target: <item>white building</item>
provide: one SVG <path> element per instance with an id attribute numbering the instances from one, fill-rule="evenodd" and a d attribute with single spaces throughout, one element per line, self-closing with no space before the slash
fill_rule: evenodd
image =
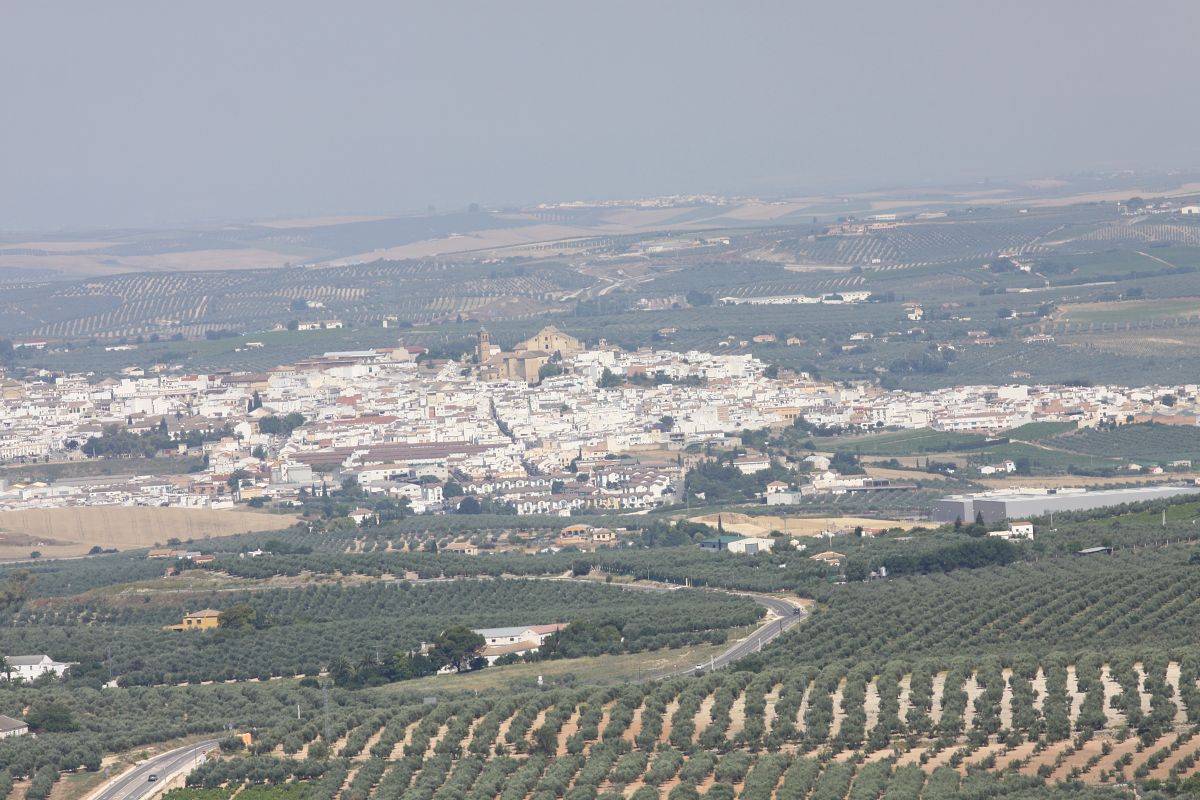
<path id="1" fill-rule="evenodd" d="M 29 734 L 29 729 L 28 724 L 21 720 L 4 715 L 0 715 L 0 739 L 2 739 Z"/>
<path id="2" fill-rule="evenodd" d="M 1011 522 L 1006 529 L 989 532 L 989 536 L 1007 540 L 1012 540 L 1016 539 L 1032 541 L 1034 538 L 1033 524 L 1026 521 L 1019 521 L 1015 522 Z"/>
<path id="3" fill-rule="evenodd" d="M 750 455 L 735 459 L 734 464 L 735 468 L 743 474 L 751 474 L 764 471 L 770 468 L 770 460 L 764 455 L 748 456 Z"/>
<path id="4" fill-rule="evenodd" d="M 537 651 L 547 638 L 565 627 L 563 624 L 546 624 L 548 625 L 520 626 L 476 630 L 475 632 L 485 638 L 485 645 L 480 655 L 487 660 L 489 666 L 494 664 L 496 660 L 506 655 L 522 656 Z"/>
<path id="5" fill-rule="evenodd" d="M 0 678 L 6 679 L 17 680 L 32 681 L 50 672 L 61 678 L 71 663 L 57 662 L 45 654 L 39 655 L 9 656 L 5 659 L 9 669 L 8 673 L 2 674 Z"/>
<path id="6" fill-rule="evenodd" d="M 728 552 L 740 554 L 749 554 L 751 555 L 763 552 L 768 552 L 772 550 L 775 540 L 770 538 L 745 537 L 734 541 L 729 542 L 725 547 Z"/>

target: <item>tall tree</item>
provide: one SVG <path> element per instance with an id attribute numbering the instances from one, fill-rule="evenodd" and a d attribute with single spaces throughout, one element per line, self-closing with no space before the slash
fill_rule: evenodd
<path id="1" fill-rule="evenodd" d="M 430 655 L 431 661 L 438 667 L 451 666 L 459 672 L 470 667 L 486 643 L 485 638 L 471 629 L 461 624 L 456 624 L 447 628 L 435 637 Z"/>

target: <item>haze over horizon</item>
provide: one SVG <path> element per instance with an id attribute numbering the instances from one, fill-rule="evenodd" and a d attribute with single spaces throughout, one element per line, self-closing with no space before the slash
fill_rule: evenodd
<path id="1" fill-rule="evenodd" d="M 683 193 L 773 193 L 1032 177 L 1105 169 L 1196 168 L 1200 111 L 1193 97 L 1192 34 L 1200 20 L 1195 2 L 1163 2 L 1133 13 L 1126 2 L 920 2 L 848 8 L 836 3 L 792 4 L 469 2 L 414 7 L 371 1 L 336 9 L 310 1 L 216 2 L 9 4 L 1 13 L 0 70 L 12 79 L 0 84 L 0 230 L 163 225 L 214 219 L 247 219 L 339 213 L 390 214 L 422 209 Z"/>

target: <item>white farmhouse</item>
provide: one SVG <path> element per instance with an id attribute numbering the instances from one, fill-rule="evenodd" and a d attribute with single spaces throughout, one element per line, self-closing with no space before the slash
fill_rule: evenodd
<path id="1" fill-rule="evenodd" d="M 487 660 L 489 666 L 494 664 L 496 660 L 506 655 L 522 656 L 537 651 L 547 638 L 565 627 L 565 624 L 547 624 L 545 625 L 521 626 L 475 630 L 476 633 L 484 637 L 485 645 L 480 655 Z"/>
<path id="2" fill-rule="evenodd" d="M 4 715 L 0 715 L 0 739 L 25 735 L 29 733 L 29 728 L 27 722 Z"/>
<path id="3" fill-rule="evenodd" d="M 989 536 L 1006 540 L 1025 540 L 1032 541 L 1034 538 L 1034 532 L 1032 523 L 1025 521 L 1011 522 L 1006 529 L 989 532 Z"/>
<path id="4" fill-rule="evenodd" d="M 9 670 L 0 675 L 0 679 L 9 680 L 23 680 L 29 682 L 51 672 L 60 678 L 71 665 L 70 663 L 58 662 L 43 654 L 39 655 L 7 656 L 6 661 Z"/>

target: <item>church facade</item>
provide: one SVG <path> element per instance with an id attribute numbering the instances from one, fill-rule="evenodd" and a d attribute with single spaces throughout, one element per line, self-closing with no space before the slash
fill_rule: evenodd
<path id="1" fill-rule="evenodd" d="M 490 333 L 485 329 L 481 329 L 478 336 L 475 354 L 479 377 L 484 380 L 521 380 L 533 385 L 539 382 L 542 367 L 555 359 L 568 358 L 586 350 L 583 342 L 551 326 L 547 326 L 532 337 L 518 344 L 511 352 L 507 352 L 491 342 Z"/>

